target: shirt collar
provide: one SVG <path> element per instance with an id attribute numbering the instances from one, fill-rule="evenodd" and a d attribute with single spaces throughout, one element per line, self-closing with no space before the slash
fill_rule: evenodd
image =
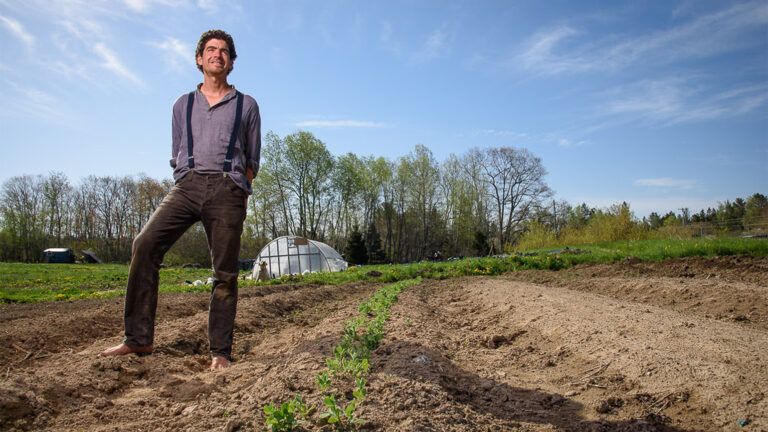
<path id="1" fill-rule="evenodd" d="M 234 85 L 230 84 L 231 90 L 215 105 L 219 105 L 235 97 L 237 91 Z M 199 83 L 196 88 L 196 93 L 197 93 L 205 99 L 207 104 L 207 100 L 200 90 L 203 83 Z"/>

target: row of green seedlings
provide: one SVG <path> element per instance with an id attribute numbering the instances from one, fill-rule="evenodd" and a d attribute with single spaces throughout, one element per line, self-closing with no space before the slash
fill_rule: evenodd
<path id="1" fill-rule="evenodd" d="M 379 345 L 384 336 L 384 326 L 389 316 L 389 310 L 396 301 L 399 293 L 411 286 L 421 283 L 421 277 L 395 283 L 382 287 L 368 300 L 359 305 L 359 315 L 345 323 L 343 335 L 333 352 L 333 356 L 326 359 L 326 368 L 315 377 L 317 387 L 323 395 L 323 406 L 319 409 L 305 402 L 299 393 L 293 399 L 279 405 L 269 404 L 263 407 L 267 429 L 273 432 L 292 431 L 312 421 L 312 414 L 319 412 L 318 423 L 330 425 L 337 430 L 353 430 L 364 422 L 357 413 L 365 399 L 367 380 L 370 370 L 370 355 Z"/>

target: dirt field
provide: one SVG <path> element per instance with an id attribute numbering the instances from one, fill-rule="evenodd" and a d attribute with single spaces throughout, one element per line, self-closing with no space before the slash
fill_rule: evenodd
<path id="1" fill-rule="evenodd" d="M 530 271 L 501 276 L 429 281 L 405 291 L 393 309 L 382 345 L 372 354 L 368 393 L 361 414 L 366 421 L 362 430 L 407 431 L 722 431 L 768 431 L 768 259 L 734 257 L 713 259 L 685 259 L 656 264 L 629 262 L 612 265 L 591 265 L 558 272 Z M 359 284 L 336 287 L 313 286 L 265 287 L 242 290 L 238 309 L 234 366 L 216 373 L 207 371 L 207 297 L 203 295 L 161 295 L 154 355 L 102 360 L 95 355 L 104 348 L 120 341 L 122 300 L 0 306 L 0 430 L 164 431 L 169 430 L 264 430 L 261 407 L 268 402 L 285 401 L 299 391 L 312 403 L 321 400 L 313 380 L 341 335 L 343 322 L 356 314 L 357 305 L 376 290 L 377 284 Z M 308 424 L 309 430 L 322 430 L 320 425 Z"/>

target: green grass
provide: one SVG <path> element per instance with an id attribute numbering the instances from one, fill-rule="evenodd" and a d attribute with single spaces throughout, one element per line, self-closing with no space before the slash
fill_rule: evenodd
<path id="1" fill-rule="evenodd" d="M 609 263 L 631 258 L 647 261 L 660 261 L 665 259 L 694 256 L 722 256 L 735 255 L 768 256 L 768 239 L 714 238 L 626 241 L 581 245 L 569 245 L 570 249 L 578 249 L 585 252 L 577 254 L 564 252 L 557 253 L 552 250 L 563 250 L 565 246 L 531 251 L 520 251 L 525 255 L 515 255 L 505 258 L 470 258 L 453 261 L 353 267 L 344 272 L 324 273 L 285 277 L 265 282 L 246 280 L 240 282 L 241 287 L 277 284 L 310 284 L 335 285 L 359 281 L 372 281 L 390 283 L 413 278 L 441 279 L 475 275 L 498 275 L 506 272 L 528 269 L 542 269 L 557 270 L 583 263 Z M 127 279 L 128 269 L 127 265 L 109 264 L 35 264 L 0 263 L 0 303 L 33 302 L 113 297 L 123 295 Z M 211 275 L 210 269 L 191 269 L 167 268 L 160 271 L 160 292 L 208 292 L 209 286 L 189 286 L 184 281 L 205 280 Z"/>
<path id="2" fill-rule="evenodd" d="M 19 303 L 57 301 L 91 298 L 106 298 L 124 295 L 129 266 L 120 264 L 44 264 L 0 263 L 0 303 Z M 207 286 L 187 286 L 184 281 L 204 280 L 211 275 L 210 269 L 192 269 L 169 268 L 160 270 L 160 292 L 197 292 L 209 290 Z"/>
<path id="3" fill-rule="evenodd" d="M 592 244 L 572 245 L 568 247 L 573 250 L 577 249 L 588 253 L 570 255 L 566 252 L 560 255 L 568 255 L 567 261 L 572 265 L 582 263 L 602 263 L 618 261 L 629 258 L 635 258 L 645 261 L 661 261 L 667 259 L 687 257 L 703 257 L 741 255 L 748 255 L 762 257 L 768 256 L 768 239 L 748 239 L 729 237 L 715 238 L 661 239 L 655 239 L 631 241 L 620 241 Z M 531 252 L 547 253 L 553 250 L 562 250 L 565 246 L 560 247 L 542 249 Z"/>

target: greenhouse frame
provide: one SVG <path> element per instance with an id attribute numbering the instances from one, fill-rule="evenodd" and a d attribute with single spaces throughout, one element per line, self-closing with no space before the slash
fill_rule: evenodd
<path id="1" fill-rule="evenodd" d="M 259 274 L 261 262 L 266 262 L 266 269 L 270 278 L 278 278 L 284 275 L 303 274 L 318 272 L 333 272 L 347 270 L 348 264 L 334 248 L 322 242 L 297 236 L 283 236 L 272 240 L 260 251 L 256 259 L 253 271 L 253 278 L 257 279 Z"/>

